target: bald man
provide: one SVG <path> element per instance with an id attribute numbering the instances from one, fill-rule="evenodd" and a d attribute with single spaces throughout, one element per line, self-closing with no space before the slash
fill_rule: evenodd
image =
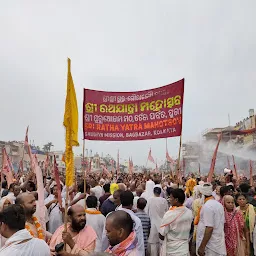
<path id="1" fill-rule="evenodd" d="M 106 251 L 114 255 L 118 255 L 135 256 L 140 255 L 138 250 L 137 247 L 137 240 L 135 231 L 133 231 L 133 221 L 130 215 L 124 211 L 116 211 L 111 213 L 107 216 L 106 223 L 106 234 L 109 241 L 110 246 L 109 247 Z"/>
<path id="2" fill-rule="evenodd" d="M 68 213 L 69 222 L 67 228 L 67 232 L 64 232 L 64 225 L 60 226 L 53 235 L 51 239 L 50 246 L 51 251 L 52 255 L 56 255 L 55 252 L 55 246 L 60 243 L 63 242 L 67 244 L 66 252 L 58 252 L 58 255 L 64 256 L 68 256 L 77 255 L 82 256 L 87 255 L 95 250 L 97 236 L 94 230 L 90 226 L 86 225 L 86 217 L 84 208 L 80 204 L 76 204 L 69 208 Z"/>
<path id="3" fill-rule="evenodd" d="M 36 207 L 36 200 L 34 196 L 34 194 L 30 193 L 21 193 L 23 194 L 19 194 L 16 199 L 15 204 L 20 205 L 24 208 L 26 220 L 26 228 L 30 233 L 33 237 L 38 238 L 42 238 L 41 236 L 43 235 L 44 240 L 45 238 L 46 240 L 46 233 L 43 227 L 35 227 L 39 225 L 37 223 L 40 221 L 35 217 Z"/>

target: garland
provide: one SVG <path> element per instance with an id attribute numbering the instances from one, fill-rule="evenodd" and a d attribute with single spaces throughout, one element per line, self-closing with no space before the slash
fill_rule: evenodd
<path id="1" fill-rule="evenodd" d="M 97 210 L 91 210 L 85 209 L 85 212 L 89 214 L 101 214 L 101 212 Z"/>
<path id="2" fill-rule="evenodd" d="M 39 239 L 44 239 L 44 235 L 43 230 L 41 227 L 41 225 L 38 220 L 34 215 L 32 218 L 32 219 L 37 230 L 37 234 Z M 31 230 L 30 226 L 26 224 L 25 227 L 28 230 L 31 235 L 31 236 L 36 237 L 32 230 Z"/>
<path id="3" fill-rule="evenodd" d="M 198 213 L 194 220 L 194 225 L 198 225 L 198 224 L 200 220 L 200 214 L 202 207 L 201 205 L 198 211 Z M 215 198 L 212 196 L 209 197 L 204 200 L 204 202 L 205 204 L 208 200 L 213 199 Z"/>
<path id="4" fill-rule="evenodd" d="M 175 210 L 175 209 L 184 207 L 184 205 L 180 206 L 176 207 L 178 206 L 174 206 L 170 207 L 169 211 L 170 210 Z"/>

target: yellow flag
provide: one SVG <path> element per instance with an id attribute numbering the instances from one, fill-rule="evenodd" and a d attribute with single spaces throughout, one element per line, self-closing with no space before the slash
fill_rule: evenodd
<path id="1" fill-rule="evenodd" d="M 71 62 L 69 58 L 68 60 L 68 64 L 67 85 L 67 92 L 65 106 L 64 120 L 63 123 L 66 129 L 66 147 L 65 152 L 66 174 L 66 186 L 68 187 L 72 186 L 74 179 L 74 159 L 72 147 L 75 146 L 79 146 L 78 139 L 78 110 L 77 105 L 76 94 L 72 77 L 70 69 Z"/>

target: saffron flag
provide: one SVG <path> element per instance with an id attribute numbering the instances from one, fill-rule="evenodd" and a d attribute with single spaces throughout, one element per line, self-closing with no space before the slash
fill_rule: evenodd
<path id="1" fill-rule="evenodd" d="M 158 173 L 159 171 L 157 161 L 156 159 L 156 163 L 155 172 Z"/>
<path id="2" fill-rule="evenodd" d="M 59 177 L 59 173 L 58 166 L 56 161 L 56 157 L 54 154 L 54 177 L 57 185 L 58 195 L 58 202 L 60 206 L 61 208 L 62 206 L 61 190 L 60 178 Z"/>
<path id="3" fill-rule="evenodd" d="M 222 136 L 222 134 L 219 134 L 218 136 L 218 140 L 213 156 L 210 169 L 207 180 L 209 181 L 207 182 L 211 182 L 212 181 L 212 177 L 214 173 L 215 166 L 216 160 L 218 149 Z"/>
<path id="4" fill-rule="evenodd" d="M 78 110 L 77 105 L 76 94 L 72 77 L 70 68 L 71 64 L 71 62 L 69 58 L 68 60 L 68 64 L 67 85 L 67 92 L 66 96 L 65 109 L 63 125 L 65 126 L 66 130 L 66 147 L 65 152 L 66 174 L 66 186 L 68 187 L 72 186 L 72 185 L 74 181 L 74 159 L 72 147 L 75 146 L 79 146 L 78 139 Z"/>
<path id="5" fill-rule="evenodd" d="M 155 163 L 153 156 L 152 158 L 151 147 L 148 155 L 148 161 L 153 162 L 151 163 Z"/>
<path id="6" fill-rule="evenodd" d="M 28 140 L 28 134 L 29 126 L 27 126 L 27 128 L 25 138 L 24 145 L 27 146 L 29 145 Z"/>
<path id="7" fill-rule="evenodd" d="M 14 180 L 13 174 L 11 169 L 11 165 L 10 167 L 8 159 L 9 158 L 6 152 L 6 150 L 4 147 L 2 150 L 2 174 L 6 176 L 6 180 L 8 185 L 8 189 L 11 183 L 12 184 L 13 182 L 13 178 Z"/>
<path id="8" fill-rule="evenodd" d="M 62 156 L 62 160 L 65 164 L 65 151 L 64 154 Z"/>
<path id="9" fill-rule="evenodd" d="M 234 170 L 234 175 L 236 179 L 237 181 L 238 179 L 237 169 L 236 165 L 234 155 L 232 155 L 233 162 Z"/>
<path id="10" fill-rule="evenodd" d="M 19 165 L 18 171 L 16 177 L 17 175 L 17 179 L 18 177 L 23 175 L 23 160 L 20 160 Z"/>
<path id="11" fill-rule="evenodd" d="M 166 150 L 166 158 L 167 162 L 168 162 L 173 164 L 174 162 L 174 161 L 170 156 L 168 152 L 168 150 Z"/>
<path id="12" fill-rule="evenodd" d="M 251 160 L 250 161 L 250 186 L 253 186 L 253 164 Z"/>
<path id="13" fill-rule="evenodd" d="M 38 166 L 38 162 L 36 156 L 33 156 L 30 145 L 29 146 L 28 139 L 28 135 L 29 125 L 26 130 L 25 140 L 24 144 L 24 148 L 25 146 L 27 147 L 27 151 L 30 159 L 31 165 L 31 169 L 32 169 L 34 173 L 36 173 L 36 169 L 34 169 Z"/>
<path id="14" fill-rule="evenodd" d="M 133 162 L 132 158 L 130 159 L 129 157 L 129 174 L 131 174 L 132 176 L 133 172 Z"/>
<path id="15" fill-rule="evenodd" d="M 231 169 L 229 157 L 228 155 L 227 158 L 228 169 Z"/>
<path id="16" fill-rule="evenodd" d="M 47 152 L 47 155 L 45 163 L 45 173 L 47 176 L 48 172 L 47 172 L 49 165 L 49 156 Z"/>

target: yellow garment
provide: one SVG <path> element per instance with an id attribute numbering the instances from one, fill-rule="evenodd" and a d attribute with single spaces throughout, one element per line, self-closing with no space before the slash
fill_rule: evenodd
<path id="1" fill-rule="evenodd" d="M 72 186 L 72 185 L 74 181 L 74 159 L 72 147 L 75 146 L 79 146 L 78 139 L 78 110 L 77 105 L 76 94 L 70 69 L 70 59 L 68 59 L 68 64 L 67 87 L 67 92 L 65 106 L 64 120 L 63 123 L 66 129 L 66 148 L 65 152 L 66 174 L 66 186 L 68 187 Z"/>
<path id="2" fill-rule="evenodd" d="M 190 178 L 186 183 L 186 189 L 185 193 L 188 194 L 192 193 L 194 188 L 197 184 L 196 180 L 192 178 Z"/>
<path id="3" fill-rule="evenodd" d="M 246 223 L 246 218 L 250 219 L 249 220 L 249 229 L 250 237 L 250 241 L 253 242 L 253 234 L 255 222 L 255 211 L 253 205 L 249 204 L 247 209 L 245 215 L 243 213 L 243 215 Z M 237 209 L 240 210 L 240 206 L 238 206 Z"/>
<path id="4" fill-rule="evenodd" d="M 113 195 L 114 192 L 119 189 L 119 187 L 117 183 L 112 183 L 110 186 L 110 193 Z"/>

